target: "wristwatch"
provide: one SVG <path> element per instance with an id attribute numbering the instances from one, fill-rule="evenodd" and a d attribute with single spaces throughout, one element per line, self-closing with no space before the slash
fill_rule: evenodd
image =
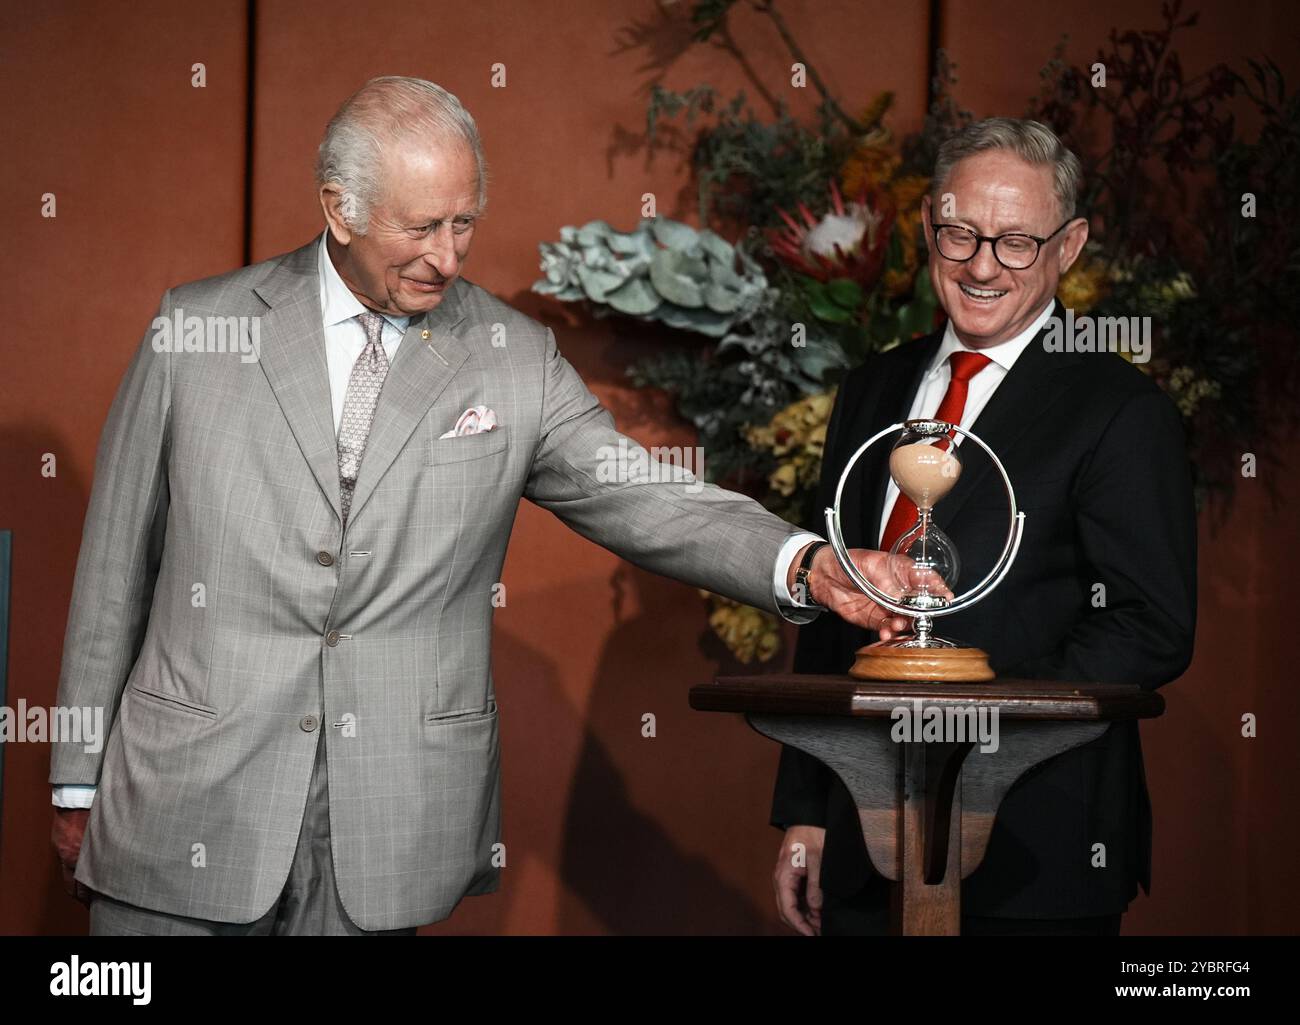
<path id="1" fill-rule="evenodd" d="M 815 601 L 812 597 L 809 576 L 814 558 L 820 549 L 828 545 L 827 541 L 818 541 L 810 544 L 806 550 L 795 575 L 795 588 L 801 592 L 804 598 L 803 607 L 825 610 L 827 607 Z"/>

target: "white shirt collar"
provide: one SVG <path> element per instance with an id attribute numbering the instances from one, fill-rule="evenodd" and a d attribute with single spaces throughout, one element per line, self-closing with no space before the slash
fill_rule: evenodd
<path id="1" fill-rule="evenodd" d="M 986 348 L 974 349 L 962 342 L 956 335 L 951 317 L 949 318 L 940 347 L 928 371 L 928 377 L 936 374 L 945 364 L 952 353 L 960 351 L 977 352 L 987 356 L 1005 371 L 1009 371 L 1021 354 L 1051 317 L 1055 304 L 1054 298 L 1024 331 L 1010 339 Z"/>
<path id="2" fill-rule="evenodd" d="M 360 302 L 343 281 L 329 255 L 327 247 L 328 228 L 321 236 L 318 257 L 318 269 L 323 323 L 326 328 L 354 318 L 368 309 Z M 400 331 L 404 333 L 410 320 L 410 316 L 397 316 L 382 314 L 386 320 Z"/>

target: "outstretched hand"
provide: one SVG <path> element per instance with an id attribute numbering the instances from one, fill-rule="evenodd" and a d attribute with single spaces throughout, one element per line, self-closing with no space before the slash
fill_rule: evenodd
<path id="1" fill-rule="evenodd" d="M 859 589 L 844 571 L 831 548 L 825 545 L 815 555 L 809 574 L 809 597 L 851 623 L 878 632 L 881 640 L 887 640 L 909 629 L 909 620 L 885 610 Z M 906 576 L 912 561 L 905 556 L 867 549 L 850 549 L 849 554 L 858 570 L 881 591 L 895 599 L 902 593 L 898 575 Z M 802 557 L 802 551 L 794 561 L 796 566 Z"/>

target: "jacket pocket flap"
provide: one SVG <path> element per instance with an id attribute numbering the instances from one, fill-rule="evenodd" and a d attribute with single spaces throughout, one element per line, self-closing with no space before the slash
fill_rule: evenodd
<path id="1" fill-rule="evenodd" d="M 499 426 L 489 431 L 456 437 L 435 439 L 431 446 L 428 459 L 429 463 L 447 463 L 484 457 L 505 450 L 508 440 L 507 427 Z"/>

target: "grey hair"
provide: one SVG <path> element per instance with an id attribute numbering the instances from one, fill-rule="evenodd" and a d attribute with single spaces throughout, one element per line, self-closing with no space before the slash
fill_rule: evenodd
<path id="1" fill-rule="evenodd" d="M 955 166 L 961 160 L 985 151 L 998 149 L 1010 151 L 1029 163 L 1037 165 L 1052 165 L 1054 189 L 1063 218 L 1074 218 L 1082 179 L 1082 168 L 1078 158 L 1048 126 L 1034 120 L 1000 117 L 992 117 L 970 124 L 947 139 L 939 147 L 932 179 L 932 201 L 937 201 Z"/>
<path id="2" fill-rule="evenodd" d="M 381 167 L 385 148 L 404 142 L 457 139 L 470 146 L 478 171 L 478 214 L 486 207 L 487 169 L 476 123 L 454 94 L 431 82 L 412 77 L 386 76 L 369 80 L 341 106 L 328 125 L 319 148 L 315 172 L 317 185 L 333 184 L 341 189 L 341 214 L 348 227 L 363 236 L 368 228 L 371 208 L 382 197 Z"/>

